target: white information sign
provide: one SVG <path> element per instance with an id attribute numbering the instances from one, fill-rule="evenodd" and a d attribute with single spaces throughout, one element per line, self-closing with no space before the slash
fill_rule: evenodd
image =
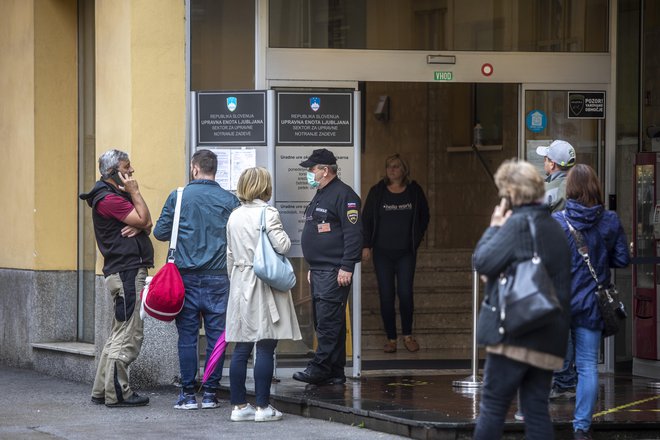
<path id="1" fill-rule="evenodd" d="M 242 171 L 248 168 L 256 166 L 256 150 L 249 148 L 236 149 L 220 148 L 209 148 L 209 150 L 215 153 L 218 158 L 218 166 L 215 178 L 222 188 L 231 191 L 236 191 L 238 180 Z"/>
<path id="2" fill-rule="evenodd" d="M 311 155 L 313 151 L 320 147 L 308 146 L 303 147 L 294 146 L 290 147 L 275 147 L 275 172 L 277 181 L 275 199 L 279 202 L 303 201 L 308 203 L 317 191 L 308 185 L 306 176 L 307 170 L 299 165 Z M 333 147 L 328 149 L 337 157 L 338 176 L 342 181 L 354 188 L 354 147 Z"/>
<path id="3" fill-rule="evenodd" d="M 302 257 L 301 240 L 302 231 L 304 226 L 304 215 L 307 207 L 317 190 L 310 187 L 306 177 L 307 169 L 298 165 L 307 159 L 318 146 L 284 146 L 275 148 L 275 174 L 276 178 L 275 193 L 276 207 L 279 211 L 284 228 L 290 236 L 292 245 L 287 257 Z M 354 175 L 355 168 L 354 147 L 332 147 L 328 148 L 337 157 L 338 177 L 349 186 L 354 187 Z"/>

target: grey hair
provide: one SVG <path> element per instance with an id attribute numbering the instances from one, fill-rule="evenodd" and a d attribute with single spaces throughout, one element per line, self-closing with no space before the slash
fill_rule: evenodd
<path id="1" fill-rule="evenodd" d="M 102 154 L 99 158 L 99 169 L 102 179 L 108 179 L 113 172 L 119 168 L 120 162 L 125 161 L 129 161 L 129 157 L 127 153 L 120 150 L 115 149 L 111 149 Z"/>
<path id="2" fill-rule="evenodd" d="M 328 165 L 322 165 L 326 167 L 327 167 L 332 170 L 334 174 L 337 174 L 338 170 L 338 165 L 336 164 L 332 164 Z"/>

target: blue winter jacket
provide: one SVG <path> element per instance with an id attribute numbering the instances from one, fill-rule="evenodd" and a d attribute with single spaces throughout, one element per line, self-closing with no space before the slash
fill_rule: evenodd
<path id="1" fill-rule="evenodd" d="M 606 286 L 610 284 L 610 268 L 624 268 L 631 262 L 625 234 L 616 212 L 605 210 L 602 205 L 586 207 L 571 199 L 567 199 L 565 210 L 556 212 L 552 215 L 561 225 L 567 237 L 571 251 L 571 272 L 572 276 L 571 289 L 571 327 L 583 327 L 596 330 L 603 328 L 602 319 L 597 305 L 595 293 L 597 289 L 597 284 L 582 257 L 578 252 L 575 240 L 566 223 L 566 218 L 576 230 L 580 231 L 587 246 L 591 263 L 598 277 L 599 284 Z"/>

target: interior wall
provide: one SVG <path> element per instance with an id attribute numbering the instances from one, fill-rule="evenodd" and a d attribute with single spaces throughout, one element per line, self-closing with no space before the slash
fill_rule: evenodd
<path id="1" fill-rule="evenodd" d="M 473 120 L 471 115 L 472 91 L 470 84 L 453 83 L 441 84 L 368 82 L 366 86 L 366 101 L 365 142 L 362 160 L 362 198 L 365 199 L 370 188 L 384 176 L 386 157 L 399 152 L 410 164 L 411 178 L 419 183 L 425 191 L 431 211 L 431 222 L 422 248 L 442 250 L 473 248 L 488 224 L 497 196 L 494 184 L 474 152 L 470 151 L 451 152 L 452 147 L 468 147 L 471 142 Z M 517 85 L 503 85 L 502 119 L 502 144 L 493 151 L 483 151 L 481 154 L 489 170 L 494 173 L 503 160 L 517 156 Z M 381 96 L 388 96 L 390 100 L 389 120 L 385 122 L 375 119 L 374 111 Z"/>

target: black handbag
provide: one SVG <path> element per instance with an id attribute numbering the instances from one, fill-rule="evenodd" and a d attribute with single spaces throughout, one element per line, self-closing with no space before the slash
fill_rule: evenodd
<path id="1" fill-rule="evenodd" d="M 515 337 L 522 335 L 543 327 L 555 320 L 561 313 L 562 309 L 556 294 L 554 285 L 538 253 L 536 243 L 536 229 L 532 216 L 527 216 L 533 247 L 533 255 L 531 259 L 523 261 L 516 265 L 513 273 L 501 275 L 499 283 L 500 299 L 500 319 L 505 333 Z"/>
<path id="2" fill-rule="evenodd" d="M 624 306 L 620 299 L 618 290 L 614 284 L 611 284 L 607 287 L 603 287 L 599 282 L 595 271 L 591 263 L 588 253 L 588 248 L 585 244 L 583 235 L 573 227 L 566 217 L 564 212 L 564 218 L 570 231 L 575 239 L 577 249 L 588 268 L 597 285 L 597 289 L 595 293 L 597 300 L 597 304 L 604 324 L 603 333 L 603 337 L 608 337 L 617 333 L 627 316 Z"/>

